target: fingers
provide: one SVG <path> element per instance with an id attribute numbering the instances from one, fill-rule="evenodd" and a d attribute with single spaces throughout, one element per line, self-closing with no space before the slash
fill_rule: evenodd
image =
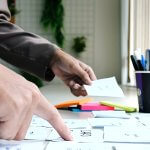
<path id="1" fill-rule="evenodd" d="M 32 118 L 33 112 L 30 110 L 27 114 L 24 120 L 21 125 L 21 126 L 14 139 L 15 140 L 23 140 L 24 139 L 26 134 L 31 122 Z"/>
<path id="2" fill-rule="evenodd" d="M 70 81 L 69 84 L 70 89 L 73 95 L 74 94 L 76 96 L 86 96 L 87 94 L 87 93 L 84 87 L 80 85 L 74 81 Z"/>
<path id="3" fill-rule="evenodd" d="M 88 74 L 80 65 L 78 61 L 76 61 L 76 65 L 74 62 L 71 66 L 70 64 L 71 70 L 70 68 L 71 72 L 70 75 L 74 76 L 72 77 L 76 77 L 81 78 L 79 79 L 83 82 L 81 83 L 87 84 L 91 84 L 91 80 Z"/>
<path id="4" fill-rule="evenodd" d="M 95 74 L 91 67 L 90 67 L 87 65 L 81 62 L 79 62 L 80 65 L 83 70 L 88 73 L 89 76 L 91 80 L 96 80 L 97 79 Z"/>
<path id="5" fill-rule="evenodd" d="M 70 88 L 71 92 L 76 96 L 86 96 L 87 94 L 87 92 L 85 90 L 77 89 L 78 90 Z"/>
<path id="6" fill-rule="evenodd" d="M 36 109 L 35 114 L 36 114 L 49 122 L 56 130 L 63 139 L 68 140 L 72 140 L 72 138 L 71 133 L 69 129 L 65 124 L 62 118 L 55 107 L 48 102 L 46 98 L 42 95 L 41 94 L 41 99 Z"/>
<path id="7" fill-rule="evenodd" d="M 14 139 L 17 140 L 23 140 L 25 136 L 30 125 L 32 119 L 33 113 L 35 109 L 36 108 L 39 101 L 39 97 L 34 95 L 32 95 L 32 101 L 30 105 L 29 109 L 27 109 L 24 118 L 22 115 L 22 119 L 23 119 L 19 129 Z"/>

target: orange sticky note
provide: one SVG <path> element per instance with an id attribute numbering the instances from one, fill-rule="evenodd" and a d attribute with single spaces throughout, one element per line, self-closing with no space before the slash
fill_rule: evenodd
<path id="1" fill-rule="evenodd" d="M 93 100 L 92 98 L 81 98 L 83 99 L 78 99 L 65 101 L 54 106 L 57 108 L 64 108 L 74 105 L 79 105 L 89 102 Z"/>

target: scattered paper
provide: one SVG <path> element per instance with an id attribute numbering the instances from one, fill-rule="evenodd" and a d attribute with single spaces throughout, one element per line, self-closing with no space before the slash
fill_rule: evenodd
<path id="1" fill-rule="evenodd" d="M 137 127 L 141 127 L 142 125 L 134 118 L 129 119 L 113 118 L 92 118 L 88 119 L 88 120 L 90 124 L 93 128 L 103 128 L 105 126 L 117 126 L 119 127 L 124 126 L 128 127 L 130 123 L 130 126 Z"/>
<path id="2" fill-rule="evenodd" d="M 71 129 L 80 129 L 89 128 L 90 126 L 88 122 L 88 120 L 83 119 L 85 120 L 81 119 L 64 119 L 65 124 Z"/>
<path id="3" fill-rule="evenodd" d="M 29 127 L 29 128 L 25 137 L 26 140 L 49 140 L 49 136 L 53 131 L 54 129 L 53 128 L 39 127 Z"/>
<path id="4" fill-rule="evenodd" d="M 129 127 L 131 126 L 125 127 L 117 127 L 109 126 L 111 127 L 105 126 L 104 129 L 104 142 L 120 142 L 137 143 L 150 143 L 150 129 L 145 128 L 143 127 Z"/>
<path id="5" fill-rule="evenodd" d="M 97 129 L 73 129 L 71 130 L 74 141 L 82 143 L 85 142 L 89 142 L 87 143 L 95 142 L 93 143 L 98 142 L 103 142 L 103 130 Z M 60 137 L 56 131 L 53 131 L 56 133 L 52 133 L 50 137 L 49 138 L 53 141 L 58 141 L 56 140 L 61 138 Z"/>
<path id="6" fill-rule="evenodd" d="M 108 145 L 112 145 L 112 150 L 149 150 L 150 148 L 150 144 L 140 144 L 142 143 L 138 144 L 133 143 L 135 144 L 127 143 L 114 143 L 116 144 L 112 143 L 107 143 Z"/>
<path id="7" fill-rule="evenodd" d="M 107 144 L 101 143 L 82 143 L 66 142 L 61 142 L 57 143 L 53 142 L 54 143 L 50 142 L 48 145 L 46 150 L 52 150 L 50 149 L 55 150 L 112 150 L 112 146 Z"/>
<path id="8" fill-rule="evenodd" d="M 52 128 L 36 127 L 30 127 L 26 135 L 25 139 L 32 140 L 46 140 L 53 141 L 57 142 L 64 141 L 56 131 L 56 130 Z M 103 140 L 103 132 L 102 130 L 90 129 L 71 129 L 72 134 L 74 141 L 79 142 L 102 142 Z"/>
<path id="9" fill-rule="evenodd" d="M 93 114 L 95 118 L 120 118 L 129 119 L 130 117 L 131 116 L 124 111 L 92 111 Z"/>
<path id="10" fill-rule="evenodd" d="M 81 119 L 64 119 L 64 121 L 67 126 L 72 129 L 78 128 L 82 129 L 80 128 L 85 128 L 89 127 L 89 125 L 88 121 L 84 119 L 85 120 Z M 51 124 L 47 121 L 37 116 L 33 116 L 30 127 L 40 127 L 53 128 Z"/>
<path id="11" fill-rule="evenodd" d="M 32 120 L 30 126 L 35 127 L 43 127 L 52 128 L 52 125 L 47 121 L 35 115 L 32 117 Z"/>
<path id="12" fill-rule="evenodd" d="M 44 146 L 42 142 L 26 142 L 22 141 L 20 142 L 14 141 L 0 140 L 0 150 L 31 150 L 35 149 L 36 150 L 43 150 Z"/>
<path id="13" fill-rule="evenodd" d="M 85 88 L 89 96 L 97 96 L 112 97 L 124 97 L 124 94 L 122 90 L 119 86 L 115 78 L 116 77 L 111 77 L 109 78 L 101 79 L 93 81 L 92 80 L 92 85 L 88 86 L 90 85 L 84 85 Z"/>

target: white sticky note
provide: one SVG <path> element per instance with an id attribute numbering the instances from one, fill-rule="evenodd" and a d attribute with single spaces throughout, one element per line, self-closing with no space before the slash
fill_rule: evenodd
<path id="1" fill-rule="evenodd" d="M 130 118 L 130 114 L 129 116 L 125 111 L 92 111 L 93 114 L 95 118 L 122 118 L 126 119 Z"/>
<path id="2" fill-rule="evenodd" d="M 109 126 L 111 127 L 105 126 L 104 129 L 104 141 L 107 142 L 121 142 L 138 143 L 150 143 L 150 129 L 149 129 L 142 127 L 130 127 L 130 123 L 128 126 L 129 127 L 117 127 Z"/>
<path id="3" fill-rule="evenodd" d="M 124 97 L 124 94 L 122 90 L 119 86 L 115 78 L 116 77 L 111 77 L 109 78 L 101 79 L 93 81 L 92 80 L 92 85 L 88 86 L 90 85 L 84 85 L 85 88 L 89 96 L 97 96 L 112 97 Z"/>
<path id="4" fill-rule="evenodd" d="M 112 146 L 107 144 L 101 143 L 83 143 L 67 142 L 59 142 L 59 144 L 55 142 L 50 142 L 48 145 L 46 150 L 112 150 Z"/>
<path id="5" fill-rule="evenodd" d="M 134 118 L 129 119 L 113 118 L 89 118 L 88 120 L 90 124 L 93 128 L 103 128 L 105 126 L 119 126 L 117 127 L 127 126 L 127 128 L 130 123 L 130 126 L 137 127 L 142 127 L 142 126 L 139 121 Z"/>
<path id="6" fill-rule="evenodd" d="M 64 119 L 65 124 L 71 129 L 79 129 L 88 128 L 89 126 L 89 124 L 87 120 L 79 119 Z"/>
<path id="7" fill-rule="evenodd" d="M 0 150 L 31 150 L 35 149 L 36 150 L 43 150 L 44 148 L 43 142 L 35 141 L 34 142 L 32 141 L 33 142 L 29 141 L 30 142 L 24 141 L 14 141 L 4 140 L 0 140 Z"/>
<path id="8" fill-rule="evenodd" d="M 71 129 L 71 131 L 73 138 L 75 142 L 83 142 L 81 143 L 86 142 L 103 142 L 103 130 L 97 129 Z M 56 142 L 60 141 L 58 142 L 62 141 L 61 137 L 58 134 L 54 129 L 53 132 L 49 135 L 48 139 L 52 141 L 58 141 Z"/>
<path id="9" fill-rule="evenodd" d="M 35 115 L 32 117 L 32 120 L 30 126 L 37 127 L 35 126 L 42 127 L 52 128 L 51 124 L 47 121 Z"/>
<path id="10" fill-rule="evenodd" d="M 25 137 L 25 139 L 32 140 L 47 140 L 47 139 L 54 129 L 52 128 L 38 127 L 29 127 L 29 128 Z"/>

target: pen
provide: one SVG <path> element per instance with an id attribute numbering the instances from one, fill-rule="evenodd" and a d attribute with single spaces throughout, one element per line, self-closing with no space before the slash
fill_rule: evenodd
<path id="1" fill-rule="evenodd" d="M 133 66 L 136 71 L 139 71 L 139 69 L 140 71 L 139 66 L 136 59 L 134 55 L 129 56 L 131 57 L 131 59 Z"/>
<path id="2" fill-rule="evenodd" d="M 144 71 L 144 66 L 142 65 L 141 58 L 141 51 L 142 50 L 138 49 L 134 51 L 135 57 L 137 61 L 139 68 L 140 71 Z"/>
<path id="3" fill-rule="evenodd" d="M 142 56 L 141 54 L 141 62 L 144 69 L 145 71 L 146 69 L 146 61 L 143 54 Z"/>
<path id="4" fill-rule="evenodd" d="M 150 49 L 147 49 L 146 52 L 146 56 L 145 54 L 146 58 L 146 70 L 150 70 Z"/>

